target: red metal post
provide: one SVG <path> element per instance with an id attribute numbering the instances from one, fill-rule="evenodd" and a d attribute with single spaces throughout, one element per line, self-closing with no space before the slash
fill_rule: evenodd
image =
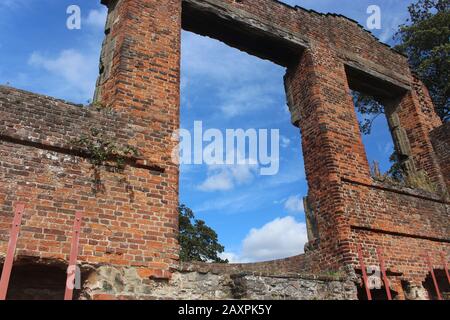
<path id="1" fill-rule="evenodd" d="M 77 259 L 79 248 L 79 240 L 82 218 L 82 212 L 76 212 L 75 219 L 73 227 L 73 231 L 71 245 L 71 249 L 69 261 L 69 265 L 67 271 L 66 289 L 65 292 L 64 300 L 73 300 L 73 291 L 77 274 L 76 269 L 77 263 Z"/>
<path id="2" fill-rule="evenodd" d="M 388 300 L 392 300 L 392 296 L 391 296 L 389 280 L 388 279 L 386 273 L 384 261 L 382 249 L 381 248 L 377 248 L 377 254 L 379 259 L 380 265 L 381 270 L 387 296 Z"/>
<path id="3" fill-rule="evenodd" d="M 427 261 L 432 278 L 435 288 L 438 298 L 438 300 L 442 300 L 442 296 L 441 296 L 437 281 L 435 275 L 434 270 L 430 257 L 427 252 Z"/>
<path id="4" fill-rule="evenodd" d="M 446 273 L 447 279 L 450 285 L 450 279 L 449 270 L 448 270 L 446 257 L 444 253 L 441 253 L 442 262 Z"/>
<path id="5" fill-rule="evenodd" d="M 24 210 L 24 204 L 18 203 L 15 207 L 15 213 L 11 229 L 7 252 L 1 276 L 0 283 L 0 300 L 4 300 L 6 299 L 9 283 L 12 268 L 15 254 L 15 251 L 20 230 L 22 218 Z"/>
<path id="6" fill-rule="evenodd" d="M 366 267 L 363 260 L 362 250 L 360 244 L 359 246 L 359 243 L 357 247 L 359 260 L 362 273 L 363 279 L 364 284 L 368 300 L 372 300 L 372 298 L 369 286 L 368 285 L 368 279 L 366 271 Z"/>

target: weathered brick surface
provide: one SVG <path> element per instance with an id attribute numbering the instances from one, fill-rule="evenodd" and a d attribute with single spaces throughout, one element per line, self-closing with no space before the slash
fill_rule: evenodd
<path id="1" fill-rule="evenodd" d="M 393 288 L 404 298 L 399 280 L 406 280 L 420 286 L 429 272 L 423 260 L 426 252 L 433 254 L 436 267 L 438 253 L 449 255 L 449 202 L 444 196 L 449 187 L 448 125 L 443 126 L 435 113 L 427 90 L 410 70 L 406 58 L 378 41 L 353 21 L 338 15 L 325 15 L 269 0 L 166 0 L 103 0 L 109 9 L 101 60 L 101 71 L 97 85 L 96 99 L 111 108 L 112 112 L 101 112 L 10 88 L 0 87 L 0 254 L 5 252 L 14 204 L 20 201 L 26 203 L 23 227 L 18 246 L 19 255 L 66 259 L 69 251 L 70 228 L 76 211 L 82 211 L 85 217 L 81 238 L 81 261 L 94 265 L 101 263 L 113 266 L 135 266 L 143 279 L 167 278 L 178 269 L 177 240 L 178 168 L 170 159 L 176 143 L 171 136 L 179 127 L 180 81 L 180 34 L 182 28 L 215 38 L 246 52 L 272 61 L 286 67 L 285 88 L 293 123 L 301 130 L 310 206 L 317 219 L 319 237 L 304 255 L 267 263 L 221 266 L 196 266 L 206 272 L 226 273 L 244 271 L 270 274 L 333 271 L 357 267 L 356 245 L 362 243 L 367 261 L 376 265 L 375 247 L 384 249 L 388 267 L 399 271 L 392 276 Z M 404 149 L 412 170 L 424 171 L 438 187 L 439 192 L 435 194 L 380 185 L 372 180 L 351 97 L 351 90 L 358 90 L 373 95 L 389 107 L 389 120 L 398 146 Z M 72 149 L 69 141 L 89 131 L 91 127 L 101 127 L 119 144 L 137 146 L 141 159 L 128 159 L 125 171 L 121 173 L 100 169 L 102 186 L 92 184 L 96 173 L 83 153 Z M 115 296 L 96 290 L 97 299 Z M 119 291 L 115 297 L 131 298 Z"/>
<path id="2" fill-rule="evenodd" d="M 132 122 L 124 121 L 119 114 L 108 114 L 57 100 L 5 87 L 0 87 L 1 146 L 0 151 L 0 237 L 0 252 L 5 253 L 15 203 L 24 202 L 26 207 L 18 247 L 18 255 L 38 256 L 44 258 L 68 259 L 71 233 L 75 211 L 83 211 L 83 226 L 81 236 L 82 253 L 79 259 L 92 263 L 107 263 L 123 265 L 140 265 L 159 270 L 169 268 L 177 258 L 177 217 L 168 210 L 176 205 L 178 199 L 166 190 L 172 190 L 172 181 L 164 171 L 164 165 L 142 166 L 132 159 L 123 173 L 110 172 L 106 167 L 98 170 L 101 186 L 94 183 L 95 171 L 89 161 L 74 151 L 73 140 L 89 134 L 89 128 L 103 128 L 118 144 L 139 143 L 141 129 Z"/>
<path id="3" fill-rule="evenodd" d="M 432 141 L 433 146 L 437 156 L 442 174 L 443 177 L 447 186 L 447 190 L 450 190 L 450 123 L 448 122 L 440 127 L 435 129 L 430 133 Z"/>
<path id="4" fill-rule="evenodd" d="M 441 257 L 441 253 L 450 254 L 450 246 L 448 242 L 437 242 L 439 241 L 407 237 L 400 235 L 392 235 L 385 233 L 376 233 L 369 231 L 353 229 L 352 234 L 352 240 L 355 244 L 360 243 L 363 247 L 363 253 L 366 265 L 371 265 L 378 266 L 379 262 L 376 248 L 382 248 L 387 270 L 391 271 L 389 278 L 391 285 L 391 289 L 399 293 L 402 298 L 405 293 L 400 281 L 405 280 L 416 286 L 421 287 L 428 273 L 429 268 L 427 264 L 427 255 L 429 255 L 433 265 L 437 269 L 443 269 Z M 356 259 L 354 258 L 355 267 L 359 269 Z M 356 257 L 356 247 L 352 247 L 355 253 L 353 257 Z"/>
<path id="5" fill-rule="evenodd" d="M 438 269 L 443 269 L 441 254 L 450 255 L 450 227 L 449 223 L 450 213 L 450 206 L 447 202 L 434 195 L 407 189 L 400 189 L 386 188 L 380 185 L 363 185 L 349 182 L 343 184 L 343 190 L 346 200 L 346 218 L 351 230 L 351 235 L 349 241 L 351 254 L 347 256 L 348 261 L 352 262 L 356 269 L 360 265 L 357 256 L 357 244 L 362 245 L 366 264 L 379 265 L 376 248 L 382 248 L 387 268 L 401 273 L 403 275 L 391 278 L 394 291 L 402 293 L 400 280 L 408 280 L 411 284 L 420 286 L 429 272 L 426 262 L 426 255 L 429 254 Z"/>
<path id="6" fill-rule="evenodd" d="M 384 231 L 388 233 L 399 233 L 424 238 L 432 238 L 436 240 L 449 241 L 450 229 L 450 225 L 448 221 L 450 213 L 448 203 L 432 194 L 424 192 L 415 192 L 410 189 L 397 189 L 390 187 L 385 187 L 380 184 L 366 185 L 357 184 L 350 182 L 345 182 L 342 186 L 342 191 L 346 199 L 346 213 L 350 227 L 358 227 L 371 228 L 375 230 Z"/>
<path id="7" fill-rule="evenodd" d="M 424 170 L 433 181 L 440 187 L 443 192 L 446 189 L 443 176 L 440 170 L 430 139 L 430 131 L 442 125 L 442 123 L 434 111 L 432 103 L 427 90 L 421 82 L 416 77 L 412 77 L 412 86 L 413 90 L 402 96 L 397 108 L 401 126 L 405 129 L 412 151 L 412 158 L 417 169 Z"/>

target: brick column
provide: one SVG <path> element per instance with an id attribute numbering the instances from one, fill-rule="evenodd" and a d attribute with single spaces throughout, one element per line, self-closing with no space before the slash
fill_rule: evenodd
<path id="1" fill-rule="evenodd" d="M 101 57 L 100 70 L 95 97 L 97 101 L 116 110 L 136 126 L 136 131 L 140 134 L 129 143 L 138 147 L 142 153 L 145 161 L 159 165 L 165 165 L 172 166 L 169 162 L 172 149 L 175 145 L 170 138 L 174 130 L 179 129 L 181 19 L 181 0 L 169 1 L 144 0 L 140 1 L 124 0 L 101 0 L 109 9 Z"/>
<path id="2" fill-rule="evenodd" d="M 174 131 L 179 130 L 180 84 L 181 0 L 162 1 L 158 0 L 101 0 L 108 8 L 108 15 L 101 57 L 100 74 L 97 84 L 96 100 L 116 111 L 122 119 L 132 126 L 135 134 L 131 137 L 122 137 L 139 150 L 142 165 L 155 165 L 164 169 L 162 175 L 142 170 L 129 177 L 131 183 L 145 181 L 145 192 L 151 192 L 151 198 L 139 198 L 130 206 L 140 209 L 139 213 L 144 214 L 144 219 L 136 222 L 136 233 L 145 235 L 143 240 L 154 245 L 152 257 L 142 257 L 146 261 L 150 261 L 150 268 L 167 271 L 169 267 L 168 261 L 176 261 L 178 254 L 177 236 L 178 232 L 178 183 L 179 167 L 172 162 L 171 154 L 177 143 L 172 138 Z"/>
<path id="3" fill-rule="evenodd" d="M 165 114 L 176 116 L 179 111 L 172 107 L 178 103 L 179 97 L 180 47 L 181 21 L 181 0 L 169 1 L 143 0 L 139 1 L 125 0 L 101 0 L 109 9 L 102 54 L 102 59 L 98 84 L 97 96 L 104 104 L 110 104 L 117 109 L 125 108 L 135 116 L 148 115 L 152 110 L 160 112 L 161 107 L 165 109 Z"/>
<path id="4" fill-rule="evenodd" d="M 316 212 L 319 231 L 320 245 L 325 263 L 332 267 L 339 264 L 338 260 L 342 259 L 350 234 L 350 229 L 344 214 L 344 202 L 343 195 L 340 191 L 340 185 L 343 178 L 364 183 L 371 183 L 370 170 L 359 130 L 356 114 L 350 93 L 343 63 L 327 48 L 318 45 L 304 53 L 298 65 L 288 70 L 285 79 L 285 83 L 288 101 L 292 115 L 292 122 L 301 129 L 302 141 L 306 173 L 309 189 L 309 199 L 312 209 Z"/>
<path id="5" fill-rule="evenodd" d="M 438 161 L 434 152 L 430 137 L 430 132 L 434 129 L 443 124 L 434 111 L 433 105 L 427 89 L 419 79 L 412 77 L 413 81 L 412 86 L 413 90 L 405 94 L 400 100 L 396 109 L 396 113 L 398 116 L 398 124 L 406 134 L 410 147 L 411 156 L 414 163 L 415 171 L 424 170 L 430 178 L 438 187 L 440 191 L 446 191 L 446 185 L 440 169 Z"/>
<path id="6" fill-rule="evenodd" d="M 436 156 L 440 165 L 441 173 L 444 179 L 447 186 L 447 190 L 450 190 L 450 122 L 448 122 L 433 130 L 430 135 Z"/>

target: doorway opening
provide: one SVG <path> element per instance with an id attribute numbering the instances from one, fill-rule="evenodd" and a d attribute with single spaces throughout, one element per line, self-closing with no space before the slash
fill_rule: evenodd
<path id="1" fill-rule="evenodd" d="M 13 264 L 7 292 L 6 300 L 63 300 L 65 293 L 67 277 L 67 265 L 63 260 L 43 259 L 45 260 L 28 257 L 19 257 Z M 73 299 L 78 300 L 82 292 L 82 287 L 83 283 L 91 271 L 82 268 L 80 276 L 80 288 L 75 288 L 73 294 Z M 3 269 L 3 264 L 0 264 L 0 273 Z"/>
<path id="2" fill-rule="evenodd" d="M 441 295 L 444 300 L 450 300 L 450 286 L 445 270 L 441 269 L 434 269 L 434 273 L 436 278 L 436 281 Z M 428 296 L 430 300 L 438 300 L 438 296 L 436 290 L 431 273 L 429 273 L 426 278 L 422 285 L 427 290 Z"/>
<path id="3" fill-rule="evenodd" d="M 346 70 L 347 78 L 355 108 L 362 138 L 366 153 L 371 169 L 372 177 L 376 180 L 393 184 L 402 184 L 409 174 L 415 172 L 414 162 L 411 155 L 411 149 L 408 137 L 400 122 L 398 114 L 398 107 L 401 100 L 408 91 L 404 88 L 382 80 L 361 70 L 347 65 Z"/>
<path id="4" fill-rule="evenodd" d="M 203 221 L 218 233 L 218 240 L 226 247 L 220 256 L 230 262 L 257 262 L 277 259 L 302 253 L 307 238 L 305 221 L 303 213 L 303 198 L 307 193 L 299 130 L 291 124 L 286 99 L 283 78 L 287 67 L 299 59 L 303 49 L 286 41 L 254 29 L 250 25 L 230 21 L 196 8 L 193 4 L 183 3 L 182 26 L 181 115 L 181 128 L 189 133 L 191 138 L 190 164 L 180 164 L 180 203 L 190 208 L 198 219 Z M 201 140 L 202 147 L 193 145 Z"/>

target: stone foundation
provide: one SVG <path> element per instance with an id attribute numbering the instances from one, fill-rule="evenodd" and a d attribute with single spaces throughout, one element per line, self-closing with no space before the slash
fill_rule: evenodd
<path id="1" fill-rule="evenodd" d="M 301 274 L 273 275 L 254 272 L 230 273 L 221 273 L 190 271 L 175 271 L 170 279 L 143 278 L 144 274 L 135 268 L 117 268 L 110 266 L 104 266 L 95 270 L 88 278 L 83 288 L 81 298 L 86 299 L 128 300 L 133 299 L 145 300 L 166 299 L 197 300 L 222 300 L 235 299 L 244 300 L 248 299 L 255 300 L 342 300 L 357 299 L 357 292 L 355 283 L 347 277 L 303 275 Z"/>
<path id="2" fill-rule="evenodd" d="M 435 113 L 427 90 L 409 68 L 407 58 L 378 41 L 354 21 L 338 15 L 317 13 L 271 0 L 101 0 L 109 8 L 95 100 L 101 108 L 79 106 L 59 100 L 7 87 L 0 86 L 0 256 L 6 254 L 15 205 L 23 202 L 25 206 L 16 255 L 67 262 L 70 251 L 71 227 L 77 212 L 83 213 L 78 261 L 85 266 L 95 266 L 81 297 L 94 299 L 111 298 L 143 299 L 148 298 L 284 298 L 288 299 L 331 298 L 355 298 L 354 291 L 345 279 L 327 280 L 318 275 L 359 269 L 357 247 L 361 245 L 366 265 L 379 265 L 377 250 L 382 248 L 392 290 L 398 292 L 398 298 L 423 297 L 422 293 L 409 288 L 426 288 L 428 298 L 434 298 L 426 259 L 428 254 L 440 281 L 444 281 L 441 268 L 450 255 L 450 203 L 447 196 L 450 183 L 448 143 L 450 139 L 449 126 L 444 126 Z M 172 162 L 171 154 L 177 143 L 172 137 L 180 126 L 180 58 L 181 28 L 214 38 L 250 54 L 269 60 L 286 68 L 285 86 L 292 124 L 300 128 L 308 191 L 308 206 L 314 217 L 313 238 L 305 255 L 257 265 L 201 266 L 180 267 L 178 238 L 179 167 Z M 371 95 L 389 107 L 389 120 L 397 150 L 407 158 L 409 168 L 427 175 L 438 191 L 432 194 L 380 185 L 372 179 L 351 95 L 351 89 Z M 102 131 L 117 144 L 137 148 L 140 157 L 126 157 L 124 170 L 117 172 L 106 165 L 94 166 L 88 151 L 75 149 L 72 141 L 92 134 L 92 128 Z"/>

